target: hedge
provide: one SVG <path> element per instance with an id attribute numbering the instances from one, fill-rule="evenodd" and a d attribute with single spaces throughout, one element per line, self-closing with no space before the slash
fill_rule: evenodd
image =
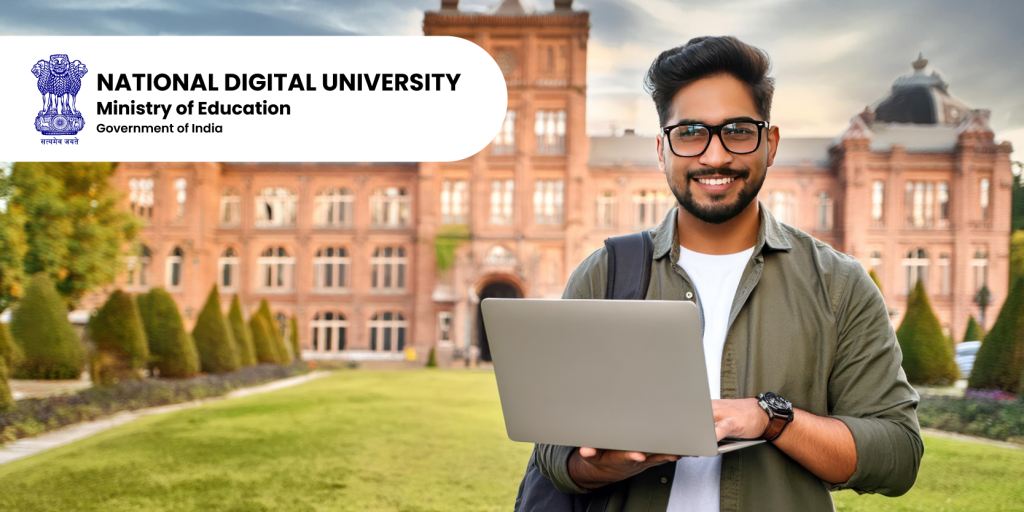
<path id="1" fill-rule="evenodd" d="M 24 361 L 24 353 L 18 344 L 15 343 L 11 335 L 7 324 L 0 323 L 0 360 L 6 361 L 6 367 L 10 373 Z"/>
<path id="2" fill-rule="evenodd" d="M 435 347 L 431 347 L 429 352 L 428 359 L 426 365 L 427 368 L 434 368 L 439 367 L 436 358 L 436 352 Z"/>
<path id="3" fill-rule="evenodd" d="M 192 334 L 199 355 L 202 371 L 208 373 L 223 373 L 235 371 L 240 368 L 239 356 L 236 350 L 231 328 L 221 310 L 218 287 L 214 285 L 209 294 L 206 303 L 199 316 Z"/>
<path id="4" fill-rule="evenodd" d="M 9 332 L 24 354 L 24 359 L 12 374 L 15 379 L 79 379 L 84 361 L 84 351 L 80 340 L 67 317 L 67 311 L 52 281 L 43 272 L 31 276 L 24 294 L 13 313 Z"/>
<path id="5" fill-rule="evenodd" d="M 9 387 L 8 378 L 8 371 L 5 358 L 0 357 L 0 412 L 8 411 L 15 403 Z"/>
<path id="6" fill-rule="evenodd" d="M 289 331 L 290 347 L 291 347 L 294 360 L 298 361 L 302 360 L 300 343 L 299 338 L 298 325 L 296 317 L 292 316 L 289 320 Z"/>
<path id="7" fill-rule="evenodd" d="M 962 341 L 966 342 L 969 341 L 983 341 L 985 335 L 983 330 L 977 323 L 973 315 L 970 315 L 967 327 Z"/>
<path id="8" fill-rule="evenodd" d="M 942 328 L 933 311 L 921 281 L 919 280 L 907 300 L 907 311 L 896 333 L 903 357 L 902 366 L 909 382 L 916 384 L 937 385 L 949 385 L 959 378 L 959 370 L 955 363 L 952 346 L 942 332 Z"/>
<path id="9" fill-rule="evenodd" d="M 269 363 L 278 364 L 281 362 L 279 353 L 275 346 L 275 342 L 271 331 L 272 327 L 267 322 L 266 318 L 258 312 L 251 316 L 249 324 L 252 333 L 256 357 L 259 363 Z"/>
<path id="10" fill-rule="evenodd" d="M 917 416 L 921 426 L 1005 441 L 1024 443 L 1024 400 L 1001 400 L 989 398 L 953 397 L 940 397 L 922 396 L 917 409 Z"/>
<path id="11" fill-rule="evenodd" d="M 291 361 L 291 355 L 283 337 L 280 327 L 270 310 L 268 302 L 264 299 L 260 303 L 258 314 L 262 315 L 270 328 L 274 349 L 278 354 L 278 361 L 282 364 L 289 364 Z"/>
<path id="12" fill-rule="evenodd" d="M 162 288 L 154 288 L 148 293 L 137 296 L 137 301 L 142 319 L 150 352 L 149 369 L 157 376 L 164 378 L 186 378 L 194 376 L 200 372 L 199 356 L 194 341 L 185 328 L 177 305 L 170 294 Z"/>
<path id="13" fill-rule="evenodd" d="M 228 320 L 233 334 L 239 358 L 240 366 L 245 367 L 256 365 L 257 361 L 252 333 L 248 324 L 244 321 L 240 301 L 237 295 L 233 296 L 228 316 Z"/>
<path id="14" fill-rule="evenodd" d="M 868 273 L 871 279 L 879 290 L 880 291 L 882 291 L 882 286 L 880 280 L 874 270 L 875 269 L 870 269 Z"/>
<path id="15" fill-rule="evenodd" d="M 136 380 L 144 377 L 142 370 L 146 367 L 149 357 L 149 353 L 142 321 L 136 304 L 130 295 L 121 290 L 115 290 L 95 315 L 90 318 L 88 328 L 89 338 L 96 346 L 91 358 L 91 376 L 94 383 L 101 386 L 113 385 L 123 380 Z"/>
<path id="16" fill-rule="evenodd" d="M 969 380 L 969 387 L 980 389 L 997 389 L 1012 393 L 1018 393 L 1024 369 L 1024 276 L 1015 282 L 999 313 L 996 322 L 987 334 L 977 354 Z"/>

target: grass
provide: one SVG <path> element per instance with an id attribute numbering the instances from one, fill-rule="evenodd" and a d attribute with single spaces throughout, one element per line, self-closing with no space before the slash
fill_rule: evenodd
<path id="1" fill-rule="evenodd" d="M 340 371 L 327 378 L 275 392 L 205 405 L 199 408 L 144 419 L 79 442 L 0 467 L 0 510 L 35 511 L 66 510 L 111 512 L 124 510 L 171 511 L 207 510 L 240 511 L 285 510 L 289 511 L 368 510 L 423 511 L 510 510 L 531 446 L 507 440 L 491 372 L 412 371 L 400 372 Z M 925 436 L 926 452 L 918 484 L 906 496 L 894 499 L 843 492 L 834 495 L 838 511 L 955 510 L 979 511 L 1024 510 L 1024 451 Z"/>

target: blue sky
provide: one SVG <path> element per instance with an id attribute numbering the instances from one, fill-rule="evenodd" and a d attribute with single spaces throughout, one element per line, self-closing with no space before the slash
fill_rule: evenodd
<path id="1" fill-rule="evenodd" d="M 605 136 L 615 129 L 631 128 L 650 134 L 658 128 L 653 106 L 642 90 L 642 76 L 650 62 L 660 51 L 678 45 L 695 36 L 731 34 L 768 51 L 773 59 L 777 90 L 772 119 L 786 136 L 834 136 L 840 134 L 854 114 L 885 96 L 895 77 L 911 72 L 910 63 L 920 51 L 950 84 L 950 91 L 974 108 L 990 108 L 997 140 L 1010 139 L 1016 147 L 1024 148 L 1024 71 L 1024 2 L 1013 0 L 866 0 L 858 2 L 791 0 L 575 0 L 574 9 L 591 11 L 588 63 L 588 133 Z M 4 0 L 0 7 L 0 34 L 45 35 L 421 35 L 423 11 L 439 9 L 440 0 Z M 498 0 L 461 0 L 460 9 L 482 11 Z M 553 9 L 552 0 L 521 0 L 541 12 Z"/>

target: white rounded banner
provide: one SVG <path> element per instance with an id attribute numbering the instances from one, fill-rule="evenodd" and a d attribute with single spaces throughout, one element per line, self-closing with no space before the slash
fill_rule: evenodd
<path id="1" fill-rule="evenodd" d="M 451 161 L 466 158 L 483 149 L 498 131 L 506 113 L 507 93 L 504 78 L 496 63 L 483 49 L 469 41 L 450 37 L 41 37 L 4 36 L 0 62 L 0 161 L 175 161 L 384 162 Z"/>

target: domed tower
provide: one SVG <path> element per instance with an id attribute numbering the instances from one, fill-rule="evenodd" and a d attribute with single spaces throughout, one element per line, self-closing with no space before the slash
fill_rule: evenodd
<path id="1" fill-rule="evenodd" d="M 886 123 L 905 123 L 956 126 L 966 120 L 972 109 L 961 100 L 950 94 L 948 85 L 938 73 L 934 71 L 927 75 L 925 71 L 929 61 L 919 54 L 918 59 L 912 62 L 913 73 L 899 78 L 893 83 L 889 96 L 880 101 L 875 108 L 875 121 Z"/>

